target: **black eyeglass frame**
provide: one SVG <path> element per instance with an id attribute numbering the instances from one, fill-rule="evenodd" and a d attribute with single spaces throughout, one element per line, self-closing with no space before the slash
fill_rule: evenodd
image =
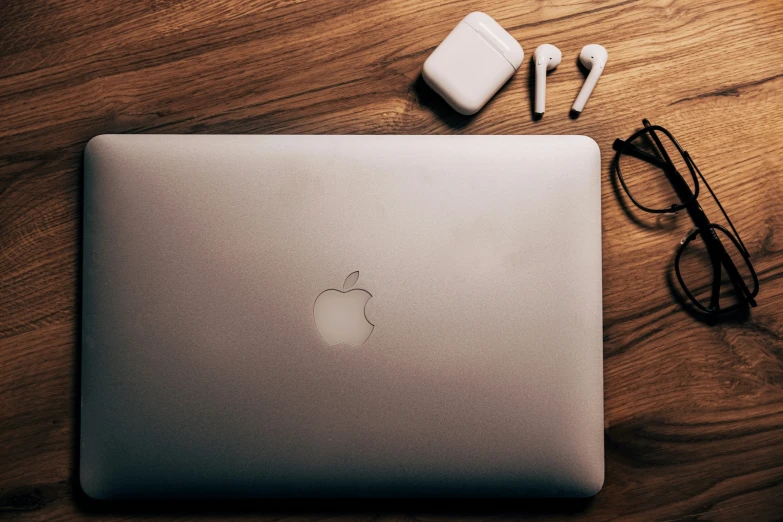
<path id="1" fill-rule="evenodd" d="M 614 167 L 621 185 L 632 202 L 643 211 L 650 213 L 674 213 L 684 209 L 698 198 L 700 189 L 696 173 L 687 153 L 669 131 L 660 126 L 652 125 L 645 119 L 645 126 L 624 141 L 619 139 L 615 140 L 613 147 L 617 153 L 614 159 Z M 664 209 L 654 209 L 644 206 L 635 199 L 627 185 L 620 170 L 619 160 L 622 154 L 633 156 L 657 166 L 670 174 L 669 169 L 677 171 L 668 155 L 654 132 L 659 131 L 666 135 L 685 159 L 693 181 L 694 187 L 690 198 L 683 203 L 672 205 Z M 645 134 L 650 134 L 653 140 L 664 156 L 662 160 L 634 146 L 633 142 Z M 618 143 L 622 144 L 622 150 L 617 150 Z"/>
<path id="2" fill-rule="evenodd" d="M 720 290 L 720 281 L 719 274 L 713 274 L 713 287 L 710 308 L 704 307 L 692 293 L 685 283 L 680 270 L 680 259 L 688 244 L 701 234 L 701 230 L 697 227 L 691 230 L 682 241 L 675 258 L 675 271 L 679 284 L 690 301 L 701 310 L 708 313 L 727 313 L 738 309 L 743 303 L 738 303 L 729 307 L 719 308 L 717 301 Z M 730 239 L 741 254 L 753 280 L 754 285 L 753 290 L 749 289 L 743 277 L 739 277 L 740 289 L 750 305 L 756 307 L 755 298 L 758 292 L 759 284 L 758 277 L 746 252 L 735 237 L 725 227 L 714 223 L 709 226 L 712 235 L 714 235 L 714 229 L 719 229 Z M 720 264 L 713 263 L 713 269 L 720 270 Z M 729 262 L 733 264 L 731 258 L 727 255 Z M 736 284 L 733 279 L 731 283 Z"/>
<path id="3" fill-rule="evenodd" d="M 643 211 L 654 214 L 675 213 L 683 209 L 687 210 L 696 227 L 690 231 L 682 241 L 675 257 L 675 271 L 678 281 L 686 296 L 698 309 L 709 314 L 721 314 L 733 311 L 744 305 L 743 300 L 753 307 L 757 306 L 755 298 L 758 293 L 759 284 L 757 275 L 750 260 L 750 255 L 725 210 L 688 152 L 684 150 L 669 131 L 644 119 L 642 129 L 634 133 L 626 140 L 617 139 L 612 146 L 616 153 L 613 163 L 613 167 L 625 192 L 633 203 Z M 646 161 L 662 169 L 664 173 L 673 186 L 681 202 L 664 209 L 654 209 L 644 206 L 635 199 L 622 176 L 620 160 L 623 154 Z M 713 264 L 713 276 L 712 293 L 709 307 L 703 305 L 692 293 L 685 283 L 680 270 L 680 258 L 687 247 L 698 235 L 702 237 Z M 710 222 L 698 202 L 700 177 L 732 229 L 734 235 L 721 225 Z M 714 230 L 719 229 L 729 238 L 741 254 L 753 280 L 753 290 L 749 288 Z M 693 191 L 676 168 L 656 132 L 660 132 L 669 138 L 683 158 L 690 172 L 693 182 Z M 728 307 L 720 308 L 721 265 L 725 268 L 732 284 L 740 297 L 740 302 Z M 662 157 L 662 159 L 636 147 L 632 142 L 648 133 Z"/>

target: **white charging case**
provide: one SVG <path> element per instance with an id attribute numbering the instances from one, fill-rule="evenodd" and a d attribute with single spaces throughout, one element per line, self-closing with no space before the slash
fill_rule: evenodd
<path id="1" fill-rule="evenodd" d="M 523 61 L 523 50 L 520 44 L 493 19 L 487 14 L 480 12 L 473 12 L 465 17 L 433 52 L 424 63 L 422 75 L 426 83 L 448 102 L 450 106 L 460 113 L 466 115 L 473 114 L 480 110 L 493 95 L 512 77 Z"/>

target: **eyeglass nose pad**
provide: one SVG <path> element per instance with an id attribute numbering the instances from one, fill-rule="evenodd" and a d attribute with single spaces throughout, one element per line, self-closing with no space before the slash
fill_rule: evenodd
<path id="1" fill-rule="evenodd" d="M 695 234 L 699 231 L 698 227 L 695 227 L 691 229 L 681 241 L 680 244 L 683 245 L 687 242 L 693 239 L 691 236 L 695 236 Z"/>
<path id="2" fill-rule="evenodd" d="M 668 211 L 664 212 L 664 214 L 669 215 L 674 215 L 682 208 L 678 208 L 678 205 L 676 204 L 672 204 L 671 207 L 672 208 Z"/>

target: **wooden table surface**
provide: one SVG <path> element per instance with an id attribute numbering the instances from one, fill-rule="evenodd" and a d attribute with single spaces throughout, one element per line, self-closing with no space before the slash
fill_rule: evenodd
<path id="1" fill-rule="evenodd" d="M 595 520 L 783 520 L 783 68 L 783 4 L 778 0 L 565 0 L 555 1 L 289 0 L 143 0 L 137 1 L 21 0 L 0 5 L 0 517 L 13 520 L 258 518 L 353 519 L 575 518 Z M 190 503 L 96 505 L 80 497 L 74 479 L 78 352 L 81 159 L 86 140 L 99 133 L 239 133 L 584 134 L 596 139 L 602 151 L 606 481 L 603 491 L 589 501 L 298 502 Z M 748 246 L 761 281 L 758 304 L 748 318 L 709 325 L 688 313 L 669 290 L 674 251 L 691 222 L 686 215 L 660 220 L 623 209 L 610 175 L 611 143 L 639 128 L 643 116 L 670 129 L 689 150 L 724 203 Z M 457 116 L 419 78 L 422 62 L 462 17 L 475 9 L 489 13 L 522 44 L 528 60 L 506 87 L 475 117 Z M 575 62 L 583 44 L 598 42 L 608 48 L 609 63 L 582 117 L 572 120 L 567 113 L 584 79 Z M 548 111 L 540 122 L 532 119 L 530 55 L 541 42 L 558 45 L 565 58 L 548 80 Z M 706 213 L 717 222 L 718 210 L 705 201 Z"/>

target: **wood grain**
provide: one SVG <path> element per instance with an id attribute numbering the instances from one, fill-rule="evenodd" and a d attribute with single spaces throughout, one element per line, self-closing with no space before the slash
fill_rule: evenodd
<path id="1" fill-rule="evenodd" d="M 630 520 L 783 520 L 783 131 L 783 5 L 777 0 L 561 0 L 557 2 L 510 1 L 364 0 L 325 1 L 149 0 L 134 1 L 29 0 L 0 3 L 0 515 L 14 520 L 137 519 L 319 519 L 452 520 L 468 518 Z M 89 137 L 104 133 L 232 133 L 585 134 L 597 140 L 603 155 L 603 211 L 605 374 L 607 475 L 604 490 L 591 501 L 336 503 L 215 503 L 94 506 L 80 498 L 73 483 L 78 352 L 81 154 Z M 761 280 L 759 305 L 747 319 L 709 325 L 694 318 L 676 301 L 668 283 L 676 245 L 691 226 L 686 215 L 660 220 L 623 209 L 609 170 L 612 141 L 637 129 L 643 116 L 670 129 L 689 150 L 723 201 L 748 246 Z M 457 116 L 418 77 L 423 61 L 462 16 L 475 9 L 490 13 L 520 41 L 529 58 L 540 43 L 554 43 L 564 52 L 563 64 L 548 78 L 548 111 L 541 121 L 531 119 L 531 72 L 527 64 L 476 117 Z M 583 115 L 574 121 L 567 114 L 584 78 L 575 62 L 582 45 L 599 42 L 609 50 L 609 64 Z M 717 221 L 718 209 L 705 202 L 706 214 Z"/>

